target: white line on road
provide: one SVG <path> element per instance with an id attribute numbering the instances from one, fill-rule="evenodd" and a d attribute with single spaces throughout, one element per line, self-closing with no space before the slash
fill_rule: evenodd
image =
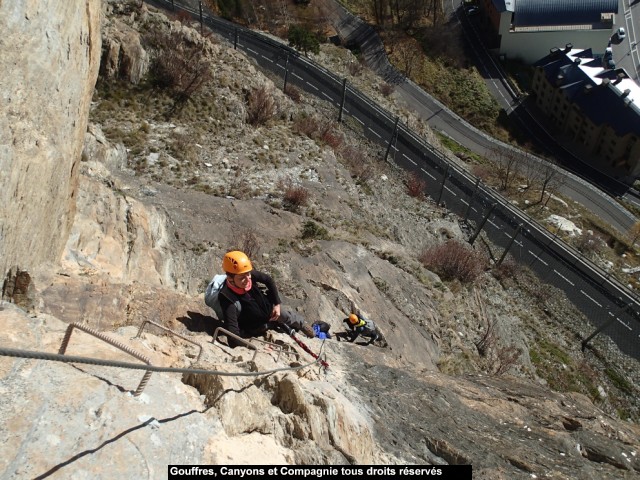
<path id="1" fill-rule="evenodd" d="M 383 138 L 380 135 L 370 128 L 367 129 L 379 138 Z"/>
<path id="2" fill-rule="evenodd" d="M 307 85 L 311 87 L 317 91 L 319 91 L 319 88 L 312 84 L 308 82 L 305 82 Z"/>
<path id="3" fill-rule="evenodd" d="M 616 320 L 630 331 L 634 331 L 633 330 L 629 325 L 618 318 L 616 318 Z"/>
<path id="4" fill-rule="evenodd" d="M 422 173 L 423 172 L 429 176 L 434 180 L 436 180 L 436 178 L 430 173 L 422 168 L 421 169 Z"/>
<path id="5" fill-rule="evenodd" d="M 600 307 L 602 308 L 602 304 L 599 303 L 593 298 L 585 292 L 582 290 L 579 291 L 588 298 L 594 303 Z"/>
<path id="6" fill-rule="evenodd" d="M 537 255 L 532 252 L 533 251 L 528 250 L 528 252 L 538 260 L 544 264 L 546 266 L 548 266 L 548 263 L 547 263 L 543 260 Z"/>
<path id="7" fill-rule="evenodd" d="M 562 278 L 572 286 L 574 286 L 576 285 L 559 272 L 557 270 L 553 269 L 553 270 L 556 274 Z"/>
<path id="8" fill-rule="evenodd" d="M 417 166 L 417 163 L 412 159 L 405 154 L 402 155 L 415 166 Z"/>

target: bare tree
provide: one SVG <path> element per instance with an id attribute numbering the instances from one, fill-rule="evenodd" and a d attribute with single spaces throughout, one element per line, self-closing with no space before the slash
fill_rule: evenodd
<path id="1" fill-rule="evenodd" d="M 392 22 L 396 25 L 404 27 L 405 19 L 407 16 L 407 0 L 391 0 L 390 4 L 391 10 Z"/>
<path id="2" fill-rule="evenodd" d="M 382 27 L 385 23 L 385 20 L 389 6 L 389 0 L 370 0 L 370 10 L 376 24 Z"/>
<path id="3" fill-rule="evenodd" d="M 152 82 L 156 87 L 168 90 L 174 98 L 173 112 L 183 106 L 193 95 L 204 87 L 213 77 L 211 61 L 207 55 L 205 43 L 194 43 L 188 40 L 178 32 L 171 32 L 153 31 L 144 36 L 145 45 L 151 49 L 151 65 L 150 70 Z"/>
<path id="4" fill-rule="evenodd" d="M 502 375 L 517 364 L 523 350 L 512 345 L 504 346 L 499 340 L 497 319 L 489 317 L 486 310 L 486 305 L 482 299 L 478 289 L 474 288 L 474 297 L 478 314 L 480 319 L 485 325 L 484 331 L 480 338 L 475 344 L 479 354 L 487 359 L 487 368 L 490 374 L 497 376 Z"/>
<path id="5" fill-rule="evenodd" d="M 444 19 L 442 0 L 428 0 L 429 10 L 432 21 L 434 26 L 438 25 L 441 20 L 441 18 Z"/>
<path id="6" fill-rule="evenodd" d="M 241 245 L 240 250 L 246 253 L 248 257 L 253 259 L 258 257 L 259 252 L 260 248 L 260 241 L 255 230 L 251 228 L 247 228 L 239 232 L 240 234 Z"/>
<path id="7" fill-rule="evenodd" d="M 606 242 L 600 234 L 591 230 L 583 229 L 580 235 L 573 239 L 573 242 L 576 248 L 584 255 L 591 258 L 601 253 L 606 246 Z"/>
<path id="8" fill-rule="evenodd" d="M 638 221 L 631 226 L 628 232 L 632 247 L 634 247 L 637 241 L 640 237 L 640 221 Z"/>
<path id="9" fill-rule="evenodd" d="M 524 159 L 521 163 L 520 173 L 521 173 L 527 189 L 531 188 L 535 185 L 540 182 L 541 178 L 540 167 L 539 162 L 531 155 L 525 152 L 524 155 Z"/>
<path id="10" fill-rule="evenodd" d="M 247 123 L 254 126 L 263 125 L 276 114 L 277 108 L 273 94 L 265 86 L 254 89 L 247 95 Z"/>
<path id="11" fill-rule="evenodd" d="M 280 14 L 284 20 L 284 25 L 287 27 L 292 23 L 287 6 L 287 4 L 286 0 L 280 0 L 278 6 L 280 10 Z"/>
<path id="12" fill-rule="evenodd" d="M 429 12 L 434 10 L 435 7 L 423 0 L 369 0 L 368 6 L 376 24 L 382 27 L 390 17 L 391 23 L 405 29 L 414 27 L 417 21 L 418 21 Z M 440 6 L 435 11 L 442 12 L 441 6 L 442 0 L 428 0 Z"/>
<path id="13" fill-rule="evenodd" d="M 494 147 L 490 152 L 490 158 L 495 164 L 500 184 L 499 189 L 503 191 L 506 191 L 510 189 L 514 180 L 518 174 L 518 154 L 513 150 L 502 147 Z"/>
<path id="14" fill-rule="evenodd" d="M 549 199 L 552 192 L 561 186 L 563 182 L 563 178 L 558 169 L 556 162 L 552 160 L 543 161 L 540 167 L 540 183 L 541 191 L 539 203 L 543 201 L 545 193 L 549 190 Z"/>
<path id="15" fill-rule="evenodd" d="M 264 30 L 266 28 L 262 22 L 261 17 L 258 13 L 258 9 L 262 6 L 256 4 L 258 2 L 249 2 L 249 7 L 252 11 L 246 15 L 246 21 L 249 26 L 256 25 L 258 29 Z"/>
<path id="16" fill-rule="evenodd" d="M 396 44 L 396 52 L 399 62 L 399 66 L 403 74 L 408 77 L 411 75 L 413 67 L 420 61 L 421 53 L 419 46 L 413 43 L 405 42 Z"/>
<path id="17" fill-rule="evenodd" d="M 501 376 L 518 363 L 518 361 L 522 354 L 522 349 L 510 344 L 509 346 L 501 346 L 496 348 L 494 366 L 492 374 L 495 376 Z"/>

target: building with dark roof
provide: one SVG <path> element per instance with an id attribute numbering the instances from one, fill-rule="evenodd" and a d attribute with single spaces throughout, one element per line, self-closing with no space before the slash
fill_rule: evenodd
<path id="1" fill-rule="evenodd" d="M 592 45 L 595 54 L 603 54 L 613 32 L 614 22 L 614 14 L 618 14 L 618 0 L 480 0 L 484 13 L 485 26 L 492 30 L 495 36 L 495 46 L 499 54 L 511 59 L 518 59 L 531 64 L 546 54 L 553 46 L 571 43 L 578 45 Z"/>
<path id="2" fill-rule="evenodd" d="M 562 48 L 552 48 L 549 54 L 534 64 L 534 74 L 531 87 L 538 106 L 554 123 L 561 133 L 575 143 L 576 151 L 586 153 L 585 158 L 599 159 L 598 165 L 622 181 L 632 184 L 640 175 L 640 86 L 628 76 L 624 69 L 604 69 L 601 60 L 593 58 L 591 49 L 575 49 L 569 44 Z"/>

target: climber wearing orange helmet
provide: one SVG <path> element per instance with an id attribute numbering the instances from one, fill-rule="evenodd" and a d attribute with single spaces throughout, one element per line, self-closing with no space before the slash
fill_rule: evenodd
<path id="1" fill-rule="evenodd" d="M 285 330 L 291 329 L 302 332 L 309 337 L 316 336 L 313 331 L 297 313 L 281 309 L 281 302 L 275 282 L 270 275 L 253 269 L 251 262 L 245 253 L 238 251 L 229 251 L 223 258 L 222 267 L 228 277 L 220 292 L 219 299 L 223 313 L 225 325 L 230 332 L 243 337 L 250 337 L 264 334 L 268 328 L 283 324 Z M 239 344 L 229 338 L 229 343 L 232 347 Z M 262 284 L 266 290 L 264 294 L 257 284 Z"/>
<path id="2" fill-rule="evenodd" d="M 343 320 L 347 327 L 349 332 L 349 341 L 353 342 L 361 335 L 369 338 L 368 345 L 379 339 L 380 335 L 377 328 L 374 323 L 374 322 L 365 317 L 361 312 L 356 310 L 356 311 Z"/>

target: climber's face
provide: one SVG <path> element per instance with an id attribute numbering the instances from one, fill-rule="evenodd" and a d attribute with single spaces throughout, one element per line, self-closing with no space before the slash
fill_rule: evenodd
<path id="1" fill-rule="evenodd" d="M 251 279 L 251 272 L 245 272 L 247 273 L 237 274 L 233 276 L 233 282 L 235 286 L 239 288 L 244 289 L 248 286 Z"/>

